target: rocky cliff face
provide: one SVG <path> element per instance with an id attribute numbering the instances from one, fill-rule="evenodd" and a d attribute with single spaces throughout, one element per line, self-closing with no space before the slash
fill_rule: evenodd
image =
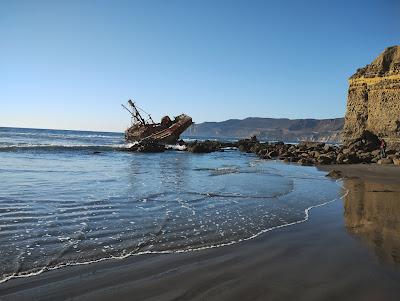
<path id="1" fill-rule="evenodd" d="M 386 49 L 370 64 L 358 70 L 349 80 L 349 87 L 344 129 L 343 130 L 343 142 L 347 143 L 360 137 L 365 130 L 367 130 L 384 139 L 389 145 L 400 146 L 400 46 L 394 46 Z"/>

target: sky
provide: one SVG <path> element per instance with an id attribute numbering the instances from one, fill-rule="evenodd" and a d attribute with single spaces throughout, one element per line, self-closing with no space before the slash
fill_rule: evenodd
<path id="1" fill-rule="evenodd" d="M 387 47 L 400 44 L 400 0 L 354 1 L 313 0 L 281 1 L 190 0 L 94 1 L 39 1 L 0 0 L 0 126 L 117 131 L 122 131 L 130 124 L 130 115 L 120 106 L 132 98 L 156 120 L 167 114 L 171 116 L 188 113 L 196 123 L 251 117 L 298 118 L 335 118 L 344 116 L 348 84 L 347 80 L 357 69 L 369 63 Z"/>

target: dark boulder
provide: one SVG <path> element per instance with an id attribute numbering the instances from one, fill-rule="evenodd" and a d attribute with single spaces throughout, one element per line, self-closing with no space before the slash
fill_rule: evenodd
<path id="1" fill-rule="evenodd" d="M 326 176 L 326 177 L 330 177 L 336 179 L 342 178 L 343 176 L 342 172 L 338 170 L 334 170 L 334 169 L 330 171 Z"/>
<path id="2" fill-rule="evenodd" d="M 279 154 L 279 152 L 275 150 L 273 150 L 269 152 L 268 155 L 269 157 L 273 158 L 278 156 Z"/>
<path id="3" fill-rule="evenodd" d="M 296 162 L 303 166 L 311 166 L 315 164 L 316 163 L 312 160 L 308 158 L 302 158 Z"/>
<path id="4" fill-rule="evenodd" d="M 152 139 L 146 139 L 139 142 L 139 143 L 134 145 L 127 150 L 131 151 L 140 152 L 150 153 L 163 152 L 165 151 L 165 147 L 163 144 L 159 144 L 156 140 Z"/>
<path id="5" fill-rule="evenodd" d="M 217 151 L 223 151 L 223 146 L 220 142 L 216 141 L 214 141 L 206 140 L 202 142 L 198 142 L 197 139 L 194 143 L 187 144 L 187 151 L 194 153 L 209 153 Z"/>
<path id="6" fill-rule="evenodd" d="M 380 148 L 380 140 L 378 136 L 367 130 L 365 130 L 360 137 L 354 140 L 353 140 L 347 144 L 347 148 L 354 149 L 362 149 L 366 151 L 372 151 Z"/>
<path id="7" fill-rule="evenodd" d="M 323 148 L 324 151 L 326 152 L 330 152 L 335 150 L 335 149 L 332 145 L 326 144 Z"/>
<path id="8" fill-rule="evenodd" d="M 317 159 L 317 163 L 323 165 L 328 165 L 332 163 L 333 159 L 330 157 L 326 155 L 320 155 Z"/>
<path id="9" fill-rule="evenodd" d="M 298 148 L 302 150 L 307 150 L 305 149 L 311 150 L 315 150 L 322 149 L 325 145 L 325 143 L 309 141 L 302 141 L 298 144 Z"/>
<path id="10" fill-rule="evenodd" d="M 252 136 L 251 139 L 242 139 L 237 142 L 237 145 L 240 151 L 244 152 L 248 152 L 248 153 L 252 152 L 251 149 L 257 144 L 259 144 L 259 142 L 256 137 L 257 136 Z"/>

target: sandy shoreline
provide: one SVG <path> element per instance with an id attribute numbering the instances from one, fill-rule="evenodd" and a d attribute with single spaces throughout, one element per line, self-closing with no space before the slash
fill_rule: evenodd
<path id="1" fill-rule="evenodd" d="M 320 170 L 327 172 L 334 170 L 341 171 L 344 178 L 356 178 L 367 181 L 376 183 L 389 184 L 400 184 L 400 166 L 390 165 L 366 164 L 344 164 L 340 165 L 321 165 L 316 167 Z"/>
<path id="2" fill-rule="evenodd" d="M 112 260 L 84 266 L 69 267 L 44 273 L 38 276 L 11 280 L 0 285 L 0 300 L 227 300 L 397 300 L 400 293 L 400 268 L 396 258 L 400 251 L 400 237 L 396 236 L 399 231 L 400 200 L 399 196 L 400 168 L 393 166 L 355 165 L 339 165 L 319 168 L 326 171 L 333 169 L 341 170 L 348 179 L 344 179 L 343 186 L 351 191 L 348 198 L 311 210 L 308 222 L 271 231 L 253 240 L 230 246 L 182 254 L 150 255 L 133 256 L 122 260 Z M 384 233 L 377 241 L 376 233 Z M 384 212 L 376 217 L 376 211 Z M 360 203 L 364 209 L 360 214 Z M 386 221 L 390 219 L 390 226 Z"/>

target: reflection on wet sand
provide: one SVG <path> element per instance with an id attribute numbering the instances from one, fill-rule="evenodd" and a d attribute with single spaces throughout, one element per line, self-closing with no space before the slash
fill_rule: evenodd
<path id="1" fill-rule="evenodd" d="M 357 179 L 344 179 L 344 186 L 349 192 L 344 201 L 344 211 L 345 225 L 348 231 L 358 237 L 370 247 L 374 250 L 375 254 L 381 259 L 386 262 L 394 264 L 400 264 L 400 185 L 375 183 Z"/>

